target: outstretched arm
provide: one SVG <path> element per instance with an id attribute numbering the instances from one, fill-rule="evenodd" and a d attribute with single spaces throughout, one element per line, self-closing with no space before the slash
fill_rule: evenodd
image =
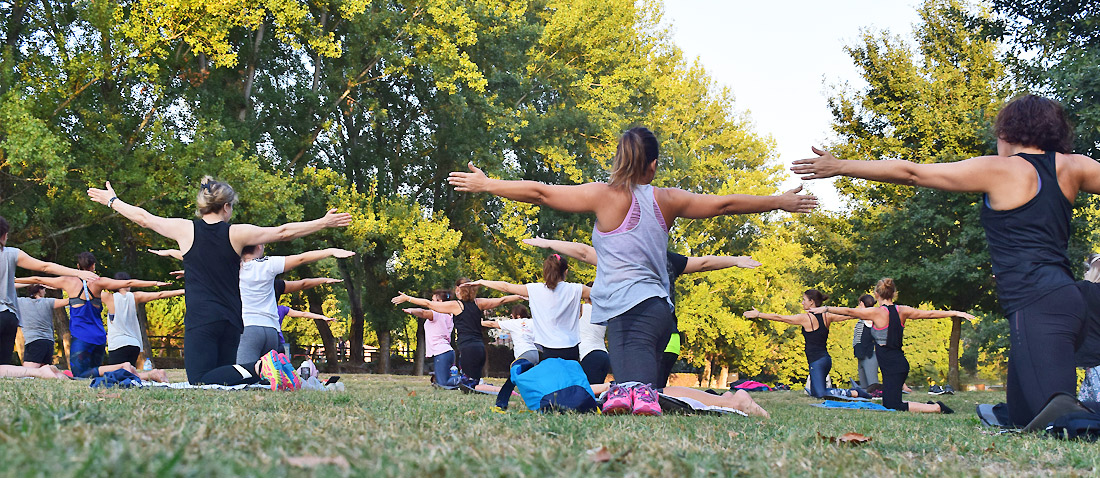
<path id="1" fill-rule="evenodd" d="M 154 300 L 158 300 L 173 297 L 185 295 L 185 289 L 178 289 L 176 290 L 153 292 L 134 292 L 134 298 L 136 303 L 146 303 Z"/>
<path id="2" fill-rule="evenodd" d="M 491 328 L 501 328 L 498 321 L 496 321 L 482 320 L 481 323 L 482 327 Z"/>
<path id="3" fill-rule="evenodd" d="M 481 310 L 489 310 L 505 304 L 527 299 L 523 296 L 517 295 L 509 295 L 499 298 L 477 298 L 476 303 Z"/>
<path id="4" fill-rule="evenodd" d="M 421 307 L 425 307 L 437 312 L 456 315 L 462 312 L 462 306 L 460 302 L 456 301 L 433 301 L 425 299 L 412 297 L 400 292 L 399 295 L 390 300 L 395 305 L 407 302 Z"/>
<path id="5" fill-rule="evenodd" d="M 345 227 L 351 223 L 351 215 L 347 213 L 338 213 L 336 209 L 331 209 L 321 218 L 309 221 L 289 223 L 274 227 L 262 227 L 249 224 L 233 224 L 230 229 L 230 240 L 238 254 L 245 246 L 292 240 L 321 230 L 326 228 Z"/>
<path id="6" fill-rule="evenodd" d="M 839 160 L 827 151 L 815 147 L 811 149 L 816 157 L 798 160 L 793 163 L 792 172 L 803 175 L 802 179 L 806 180 L 842 176 L 865 179 L 874 181 L 924 187 L 957 192 L 990 192 L 997 181 L 1003 182 L 1008 165 L 1000 156 L 983 156 L 955 162 L 922 164 L 903 160 Z"/>
<path id="7" fill-rule="evenodd" d="M 318 320 L 328 321 L 332 321 L 336 320 L 336 319 L 306 311 L 302 311 L 294 309 L 289 309 L 287 316 L 292 317 L 297 317 Z"/>
<path id="8" fill-rule="evenodd" d="M 65 289 L 69 282 L 73 279 L 69 276 L 57 277 L 28 276 L 30 277 L 19 277 L 14 279 L 15 284 L 24 284 L 28 285 L 33 284 L 37 284 L 54 289 Z"/>
<path id="9" fill-rule="evenodd" d="M 95 281 L 99 276 L 93 272 L 80 270 L 67 267 L 51 262 L 43 261 L 32 257 L 20 250 L 17 259 L 17 266 L 26 269 L 59 276 L 65 276 L 78 277 L 86 281 Z"/>
<path id="10" fill-rule="evenodd" d="M 841 316 L 864 320 L 872 320 L 883 312 L 876 308 L 855 308 L 828 306 L 822 306 L 809 309 L 809 312 L 816 314 L 826 314 L 829 316 Z M 842 317 L 838 317 L 831 320 L 847 320 Z"/>
<path id="11" fill-rule="evenodd" d="M 432 311 L 424 309 L 418 308 L 403 308 L 403 312 L 414 316 L 420 319 L 429 320 L 433 320 L 433 316 Z"/>
<path id="12" fill-rule="evenodd" d="M 806 314 L 792 315 L 783 315 L 771 313 L 762 313 L 754 308 L 749 311 L 744 312 L 743 316 L 750 319 L 759 318 L 786 323 L 794 325 L 802 325 L 806 324 Z"/>
<path id="13" fill-rule="evenodd" d="M 142 280 L 133 279 L 121 280 L 106 278 L 101 278 L 95 281 L 95 285 L 102 290 L 118 290 L 124 288 L 135 288 L 158 287 L 169 285 L 171 284 L 167 282 Z"/>
<path id="14" fill-rule="evenodd" d="M 732 267 L 749 268 L 756 268 L 762 264 L 748 256 L 719 256 L 709 255 L 700 257 L 689 257 L 683 273 L 692 273 L 719 270 Z"/>
<path id="15" fill-rule="evenodd" d="M 150 213 L 143 208 L 129 204 L 118 198 L 109 181 L 106 181 L 106 189 L 88 188 L 87 193 L 93 201 L 107 206 L 142 227 L 150 229 L 163 236 L 181 243 L 181 249 L 189 247 L 182 244 L 183 240 L 190 241 L 194 239 L 188 235 L 192 233 L 192 222 L 184 219 L 160 217 Z"/>
<path id="16" fill-rule="evenodd" d="M 168 249 L 160 250 L 148 249 L 147 251 L 154 254 L 158 255 L 158 256 L 174 258 L 178 260 L 183 260 L 183 254 L 181 250 L 175 249 Z"/>
<path id="17" fill-rule="evenodd" d="M 347 258 L 356 254 L 354 252 L 337 248 L 326 248 L 328 249 L 317 250 L 289 256 L 285 258 L 284 272 L 288 271 L 301 265 L 312 263 L 328 257 L 335 257 L 339 259 Z"/>
<path id="18" fill-rule="evenodd" d="M 607 186 L 601 183 L 589 183 L 578 185 L 550 185 L 534 181 L 501 180 L 489 178 L 470 161 L 468 165 L 471 172 L 451 172 L 448 178 L 449 184 L 455 187 L 456 191 L 467 192 L 485 192 L 502 197 L 567 212 L 588 213 L 595 212 L 594 205 L 598 203 L 600 193 L 606 192 Z"/>
<path id="19" fill-rule="evenodd" d="M 69 305 L 69 300 L 67 299 L 53 299 L 53 303 L 52 308 L 57 309 L 63 308 Z"/>
<path id="20" fill-rule="evenodd" d="M 470 287 L 480 285 L 503 292 L 516 295 L 527 296 L 528 292 L 526 285 L 513 284 L 505 281 L 481 280 L 477 280 L 462 284 L 460 287 Z"/>
<path id="21" fill-rule="evenodd" d="M 545 239 L 543 238 L 528 238 L 521 241 L 528 245 L 541 248 L 548 248 L 565 255 L 586 263 L 593 265 L 597 264 L 595 248 L 589 245 L 575 242 Z"/>
<path id="22" fill-rule="evenodd" d="M 343 282 L 342 279 L 326 278 L 311 278 L 292 281 L 284 281 L 285 285 L 284 294 L 294 293 L 299 291 L 316 287 L 321 285 L 338 283 Z"/>
<path id="23" fill-rule="evenodd" d="M 965 319 L 969 321 L 973 321 L 975 317 L 969 313 L 951 310 L 946 311 L 932 310 L 925 310 L 917 309 L 907 306 L 898 306 L 899 315 L 906 320 L 919 319 L 935 319 L 957 317 Z"/>
<path id="24" fill-rule="evenodd" d="M 817 197 L 810 195 L 798 195 L 803 187 L 799 186 L 782 194 L 769 196 L 760 196 L 740 194 L 721 195 L 697 194 L 674 188 L 664 188 L 658 191 L 664 197 L 660 205 L 667 216 L 701 219 L 724 215 L 758 213 L 777 210 L 799 213 L 808 213 L 817 207 Z"/>

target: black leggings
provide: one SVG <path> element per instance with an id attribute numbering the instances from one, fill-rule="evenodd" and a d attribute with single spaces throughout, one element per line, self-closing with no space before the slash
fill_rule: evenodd
<path id="1" fill-rule="evenodd" d="M 129 362 L 132 366 L 137 367 L 137 359 L 140 353 L 140 347 L 136 346 L 123 346 L 116 349 L 108 351 L 108 355 L 107 364 L 110 365 L 120 364 Z"/>
<path id="2" fill-rule="evenodd" d="M 658 297 L 651 297 L 638 304 L 626 312 L 609 320 L 607 324 L 608 350 L 615 381 L 619 383 L 634 381 L 654 385 L 658 383 L 661 356 L 676 328 L 676 321 L 666 299 Z"/>
<path id="3" fill-rule="evenodd" d="M 459 362 L 462 373 L 473 382 L 472 386 L 476 385 L 480 380 L 482 376 L 482 372 L 486 359 L 486 351 L 483 343 L 474 343 L 470 344 L 461 345 L 459 349 Z"/>
<path id="4" fill-rule="evenodd" d="M 558 358 L 566 360 L 570 360 L 580 362 L 579 349 L 578 344 L 568 348 L 550 348 L 539 345 L 538 348 L 540 362 L 550 358 Z"/>
<path id="5" fill-rule="evenodd" d="M 902 351 L 897 349 L 889 349 L 877 346 L 876 352 L 882 377 L 882 405 L 887 408 L 902 411 L 908 411 L 908 403 L 902 400 L 902 390 L 908 374 L 910 366 Z"/>
<path id="6" fill-rule="evenodd" d="M 19 326 L 19 322 L 15 313 L 9 310 L 5 310 L 0 313 L 0 364 L 8 365 L 13 363 L 14 346 Z"/>
<path id="7" fill-rule="evenodd" d="M 593 350 L 584 356 L 580 362 L 590 384 L 600 384 L 605 383 L 606 378 L 610 370 L 610 362 L 608 353 L 603 350 Z"/>
<path id="8" fill-rule="evenodd" d="M 234 365 L 240 338 L 241 330 L 228 321 L 220 321 L 185 329 L 184 344 L 184 362 L 189 384 L 198 384 L 237 385 L 255 383 L 259 381 L 255 368 L 256 363 Z"/>
<path id="9" fill-rule="evenodd" d="M 1053 291 L 1009 316 L 1010 343 L 1007 385 L 1007 403 L 1012 423 L 1017 426 L 1025 426 L 1035 417 L 1053 395 L 1060 392 L 1076 395 L 1075 343 L 1082 330 L 1086 305 L 1079 289 L 1074 285 L 1068 285 Z M 1097 403 L 1085 403 L 1095 409 Z"/>

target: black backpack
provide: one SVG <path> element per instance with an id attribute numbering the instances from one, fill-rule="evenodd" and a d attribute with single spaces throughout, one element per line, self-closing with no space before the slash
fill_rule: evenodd
<path id="1" fill-rule="evenodd" d="M 1054 438 L 1072 440 L 1076 439 L 1093 442 L 1100 438 L 1100 414 L 1089 412 L 1075 412 L 1060 417 L 1046 427 L 1046 434 Z"/>

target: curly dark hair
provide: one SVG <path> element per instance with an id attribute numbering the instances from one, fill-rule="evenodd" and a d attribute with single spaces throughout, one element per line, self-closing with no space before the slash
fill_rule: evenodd
<path id="1" fill-rule="evenodd" d="M 1073 150 L 1073 129 L 1068 120 L 1063 107 L 1059 102 L 1031 94 L 1027 94 L 1010 101 L 997 115 L 994 126 L 996 137 L 1009 143 L 1040 148 L 1045 151 L 1068 153 Z"/>

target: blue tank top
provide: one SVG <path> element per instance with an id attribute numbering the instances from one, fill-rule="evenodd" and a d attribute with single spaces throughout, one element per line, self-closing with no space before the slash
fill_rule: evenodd
<path id="1" fill-rule="evenodd" d="M 1054 151 L 1041 154 L 1017 153 L 1037 170 L 1039 184 L 1038 193 L 1025 204 L 1017 208 L 1003 211 L 993 210 L 989 205 L 988 197 L 984 197 L 981 209 L 981 221 L 985 231 L 998 293 L 999 302 L 1006 314 L 1010 314 L 1040 298 L 1049 292 L 1074 282 L 1070 261 L 1067 253 L 1072 213 L 1072 205 L 1063 194 L 1058 184 Z"/>
<path id="2" fill-rule="evenodd" d="M 92 297 L 86 282 L 82 280 L 83 289 L 78 298 L 69 299 L 70 319 L 70 332 L 73 338 L 95 345 L 103 345 L 107 343 L 107 338 L 102 319 L 102 302 L 100 298 Z"/>

